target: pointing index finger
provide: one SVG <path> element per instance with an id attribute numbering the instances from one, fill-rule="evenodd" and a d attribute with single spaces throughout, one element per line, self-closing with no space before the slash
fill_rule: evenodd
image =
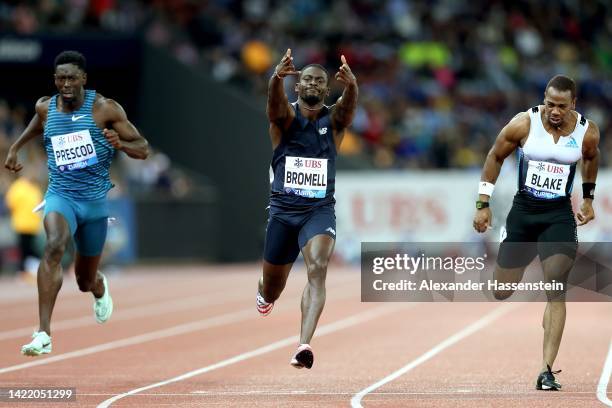
<path id="1" fill-rule="evenodd" d="M 342 64 L 347 64 L 347 63 L 346 59 L 344 55 L 341 55 L 341 60 Z"/>

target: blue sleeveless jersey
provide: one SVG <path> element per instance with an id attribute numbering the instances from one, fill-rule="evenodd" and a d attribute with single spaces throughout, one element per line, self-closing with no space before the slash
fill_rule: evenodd
<path id="1" fill-rule="evenodd" d="M 44 142 L 48 160 L 49 183 L 48 191 L 70 199 L 81 200 L 97 200 L 106 197 L 107 192 L 114 185 L 110 182 L 109 169 L 115 150 L 105 138 L 100 128 L 98 128 L 93 118 L 93 106 L 96 95 L 95 90 L 86 90 L 83 105 L 77 111 L 66 113 L 58 111 L 56 102 L 59 95 L 52 96 L 49 103 L 47 119 L 44 129 Z"/>
<path id="2" fill-rule="evenodd" d="M 335 189 L 336 159 L 337 154 L 334 142 L 330 115 L 331 111 L 329 107 L 324 106 L 316 120 L 310 121 L 301 115 L 297 102 L 292 104 L 296 115 L 288 130 L 284 131 L 280 142 L 274 151 L 271 163 L 271 186 L 270 207 L 273 214 L 277 211 L 291 211 L 300 212 L 307 211 L 312 208 L 335 203 L 334 195 Z"/>

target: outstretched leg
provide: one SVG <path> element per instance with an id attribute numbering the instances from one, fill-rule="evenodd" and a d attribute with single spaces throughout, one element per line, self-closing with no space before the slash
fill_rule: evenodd
<path id="1" fill-rule="evenodd" d="M 558 353 L 563 332 L 566 318 L 565 289 L 557 291 L 553 290 L 545 292 L 548 300 L 543 318 L 544 337 L 543 342 L 543 352 L 542 371 L 547 371 L 547 366 L 552 367 Z M 550 282 L 554 281 L 561 283 L 565 286 L 567 282 L 568 276 L 574 262 L 572 258 L 564 254 L 555 254 L 545 259 L 542 263 L 545 281 Z"/>
<path id="2" fill-rule="evenodd" d="M 51 336 L 50 322 L 57 296 L 61 288 L 63 280 L 61 265 L 61 260 L 71 237 L 69 225 L 63 216 L 57 212 L 51 212 L 45 216 L 44 225 L 47 239 L 45 245 L 43 258 L 39 266 L 37 276 L 39 307 L 39 317 L 40 321 L 39 332 L 43 331 Z"/>
<path id="3" fill-rule="evenodd" d="M 39 310 L 39 330 L 33 334 L 32 339 L 29 343 L 22 346 L 21 353 L 30 356 L 36 356 L 50 353 L 52 349 L 50 323 L 52 314 L 57 297 L 62 285 L 63 278 L 60 264 L 67 245 L 71 238 L 69 223 L 60 213 L 54 211 L 49 213 L 45 216 L 44 225 L 47 238 L 43 258 L 40 263 L 37 275 Z"/>
<path id="4" fill-rule="evenodd" d="M 307 269 L 308 281 L 303 293 L 301 306 L 302 316 L 300 344 L 309 344 L 312 338 L 326 300 L 326 291 L 325 284 L 328 264 L 334 249 L 335 241 L 330 235 L 316 235 L 308 241 L 302 251 Z"/>

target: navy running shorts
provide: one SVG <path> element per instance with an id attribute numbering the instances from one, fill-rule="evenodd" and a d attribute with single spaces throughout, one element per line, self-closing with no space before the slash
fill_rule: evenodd
<path id="1" fill-rule="evenodd" d="M 300 251 L 308 242 L 313 237 L 321 234 L 336 238 L 336 220 L 333 204 L 320 207 L 316 207 L 306 212 L 300 213 L 288 212 L 284 213 L 277 211 L 269 216 L 266 232 L 266 236 L 264 250 L 264 260 L 275 265 L 282 265 L 293 263 L 296 259 Z"/>

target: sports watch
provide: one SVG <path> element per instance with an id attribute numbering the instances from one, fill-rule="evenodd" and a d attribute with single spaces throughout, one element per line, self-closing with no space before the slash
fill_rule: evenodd
<path id="1" fill-rule="evenodd" d="M 476 207 L 477 209 L 481 209 L 488 208 L 489 206 L 489 202 L 485 201 L 482 201 L 478 200 L 480 201 L 476 201 Z"/>

